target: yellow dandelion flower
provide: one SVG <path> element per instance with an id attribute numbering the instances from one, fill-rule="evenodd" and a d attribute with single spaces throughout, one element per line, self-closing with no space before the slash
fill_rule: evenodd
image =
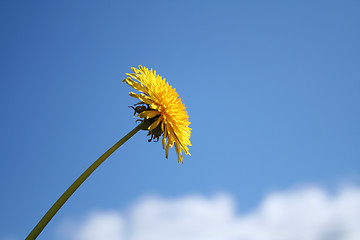
<path id="1" fill-rule="evenodd" d="M 137 98 L 141 101 L 134 105 L 135 114 L 137 113 L 139 118 L 143 118 L 143 121 L 149 121 L 149 125 L 148 129 L 151 136 L 150 142 L 153 138 L 156 142 L 162 135 L 162 146 L 166 153 L 166 158 L 168 158 L 169 145 L 172 148 L 174 144 L 177 154 L 178 162 L 183 162 L 183 153 L 190 155 L 188 146 L 191 146 L 190 138 L 191 132 L 190 123 L 187 118 L 189 118 L 184 105 L 175 90 L 167 83 L 165 78 L 163 78 L 154 71 L 140 65 L 139 69 L 131 68 L 134 73 L 127 74 L 129 77 L 123 80 L 125 82 L 133 88 L 143 93 L 138 94 L 130 91 L 129 95 L 133 97 Z"/>

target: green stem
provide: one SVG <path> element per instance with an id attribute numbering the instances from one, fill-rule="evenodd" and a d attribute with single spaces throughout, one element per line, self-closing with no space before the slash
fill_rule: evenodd
<path id="1" fill-rule="evenodd" d="M 26 240 L 33 240 L 37 238 L 37 237 L 45 227 L 48 223 L 58 211 L 70 197 L 78 188 L 91 174 L 96 168 L 100 165 L 115 151 L 124 143 L 140 130 L 147 129 L 148 125 L 148 121 L 141 123 L 115 144 L 109 149 L 100 157 L 84 172 L 81 175 L 62 195 L 54 204 L 43 217 L 27 237 Z"/>

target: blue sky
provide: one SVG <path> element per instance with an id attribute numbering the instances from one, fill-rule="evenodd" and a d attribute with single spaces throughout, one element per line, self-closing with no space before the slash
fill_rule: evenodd
<path id="1" fill-rule="evenodd" d="M 342 185 L 350 184 L 358 187 L 360 182 L 360 26 L 360 3 L 356 1 L 91 1 L 82 2 L 66 1 L 1 1 L 0 6 L 1 51 L 0 58 L 0 103 L 2 111 L 0 122 L 1 159 L 0 178 L 1 198 L 0 239 L 23 239 L 60 195 L 86 168 L 119 139 L 136 126 L 130 106 L 137 101 L 127 95 L 131 88 L 121 81 L 132 68 L 141 65 L 155 69 L 177 90 L 188 110 L 192 130 L 190 156 L 184 156 L 184 165 L 177 164 L 175 149 L 166 160 L 160 143 L 148 143 L 145 131 L 138 133 L 103 164 L 72 197 L 43 232 L 38 239 L 55 239 L 58 226 L 66 219 L 80 218 L 94 209 L 124 211 L 144 197 L 154 195 L 174 200 L 189 195 L 211 197 L 220 193 L 229 194 L 235 200 L 236 212 L 244 213 L 252 211 L 273 191 L 283 191 L 305 185 L 316 185 L 329 192 L 336 191 Z"/>

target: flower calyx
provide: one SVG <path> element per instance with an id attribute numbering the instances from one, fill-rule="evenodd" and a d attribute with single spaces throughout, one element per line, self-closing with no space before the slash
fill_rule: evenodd
<path id="1" fill-rule="evenodd" d="M 160 137 L 164 134 L 164 132 L 162 128 L 162 123 L 160 122 L 155 128 L 151 129 L 151 126 L 159 119 L 160 115 L 156 115 L 152 117 L 146 117 L 142 116 L 145 111 L 157 111 L 153 109 L 152 109 L 149 104 L 146 104 L 142 102 L 138 103 L 137 103 L 133 106 L 128 106 L 131 107 L 134 111 L 134 116 L 137 114 L 141 119 L 136 120 L 137 122 L 140 121 L 141 123 L 145 123 L 142 129 L 140 130 L 147 130 L 149 131 L 147 135 L 148 136 L 150 136 L 150 139 L 148 139 L 148 142 L 155 141 L 153 142 L 158 142 Z"/>

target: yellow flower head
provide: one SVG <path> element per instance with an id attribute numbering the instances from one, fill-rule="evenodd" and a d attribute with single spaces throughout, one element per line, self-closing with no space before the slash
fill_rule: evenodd
<path id="1" fill-rule="evenodd" d="M 178 162 L 183 162 L 182 152 L 190 155 L 189 151 L 187 146 L 191 146 L 190 138 L 191 130 L 189 127 L 188 115 L 185 107 L 175 90 L 166 81 L 166 79 L 156 74 L 156 72 L 140 65 L 139 69 L 131 68 L 134 73 L 127 74 L 129 77 L 123 80 L 125 82 L 136 90 L 143 92 L 139 94 L 131 92 L 128 94 L 133 97 L 137 98 L 141 101 L 134 105 L 142 105 L 133 108 L 138 115 L 139 118 L 143 118 L 143 121 L 149 121 L 150 126 L 148 128 L 150 137 L 149 141 L 158 139 L 163 134 L 162 143 L 164 150 L 166 145 L 166 158 L 168 158 L 169 145 L 171 147 L 175 146 L 178 158 Z"/>

